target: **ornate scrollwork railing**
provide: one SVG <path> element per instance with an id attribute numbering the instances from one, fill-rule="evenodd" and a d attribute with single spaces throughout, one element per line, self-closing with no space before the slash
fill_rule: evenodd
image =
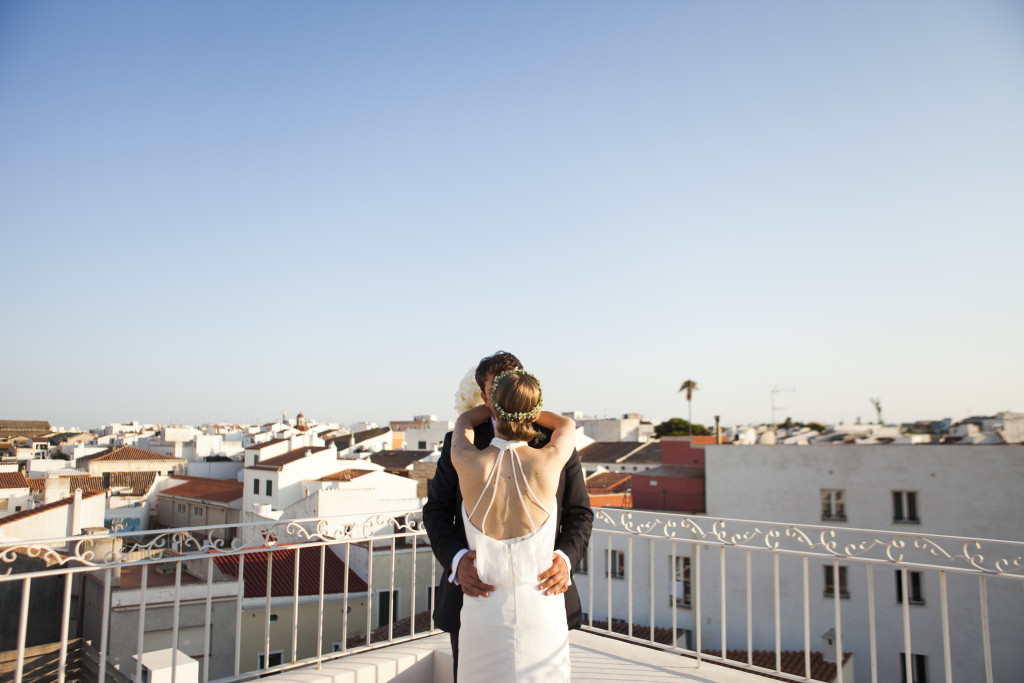
<path id="1" fill-rule="evenodd" d="M 51 572 L 56 568 L 95 568 L 122 567 L 170 560 L 183 561 L 206 557 L 212 553 L 227 554 L 243 554 L 299 544 L 324 544 L 355 543 L 396 538 L 426 537 L 418 511 L 394 515 L 377 514 L 354 520 L 349 515 L 344 518 L 317 518 L 246 522 L 242 523 L 54 538 L 35 541 L 18 540 L 0 541 L 0 580 L 13 574 L 15 561 L 22 557 L 42 560 Z M 230 541 L 224 537 L 236 533 Z"/>
<path id="2" fill-rule="evenodd" d="M 705 546 L 716 546 L 882 563 L 902 564 L 962 572 L 971 572 L 1024 578 L 1024 543 L 1010 541 L 892 532 L 759 521 L 725 519 L 601 508 L 595 511 L 595 532 L 688 542 Z"/>

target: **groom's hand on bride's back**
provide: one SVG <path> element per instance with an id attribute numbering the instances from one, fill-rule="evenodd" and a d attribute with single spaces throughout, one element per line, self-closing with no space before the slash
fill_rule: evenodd
<path id="1" fill-rule="evenodd" d="M 485 583 L 480 579 L 474 562 L 476 555 L 476 551 L 469 551 L 460 560 L 456 573 L 456 578 L 464 594 L 473 597 L 488 597 L 490 591 L 493 591 L 495 587 Z"/>

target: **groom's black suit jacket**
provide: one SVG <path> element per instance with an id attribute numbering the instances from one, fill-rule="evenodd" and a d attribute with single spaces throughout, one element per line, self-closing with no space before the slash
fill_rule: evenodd
<path id="1" fill-rule="evenodd" d="M 458 632 L 463 596 L 460 586 L 449 582 L 452 561 L 460 550 L 468 548 L 465 528 L 460 509 L 463 501 L 456 472 L 451 461 L 451 431 L 446 436 L 433 480 L 429 486 L 428 501 L 423 509 L 423 519 L 434 554 L 444 569 L 436 594 L 433 616 L 436 627 L 449 632 Z M 586 552 L 591 534 L 593 517 L 579 455 L 575 450 L 560 475 L 557 496 L 559 523 L 554 548 L 567 554 L 573 568 L 580 566 Z M 565 594 L 568 628 L 579 628 L 582 622 L 582 609 L 576 586 L 574 581 Z M 489 445 L 494 435 L 493 424 L 488 420 L 475 428 L 474 445 L 481 450 Z"/>

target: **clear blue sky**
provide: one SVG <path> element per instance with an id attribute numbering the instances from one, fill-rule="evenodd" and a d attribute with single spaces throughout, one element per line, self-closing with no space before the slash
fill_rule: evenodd
<path id="1" fill-rule="evenodd" d="M 768 420 L 771 387 L 795 387 L 778 400 L 795 419 L 830 421 L 874 416 L 868 398 L 881 396 L 889 421 L 1024 410 L 1024 275 L 1024 4 L 1005 0 L 820 2 L 93 2 L 11 0 L 0 3 L 0 228 L 5 331 L 0 336 L 0 417 L 88 427 L 111 421 L 256 421 L 299 412 L 322 421 L 390 420 L 427 412 L 453 418 L 452 395 L 465 370 L 498 347 L 514 351 L 545 381 L 549 408 L 605 415 L 636 411 L 657 419 L 687 414 L 679 383 L 695 379 L 694 419 L 708 424 L 716 413 L 727 423 Z"/>

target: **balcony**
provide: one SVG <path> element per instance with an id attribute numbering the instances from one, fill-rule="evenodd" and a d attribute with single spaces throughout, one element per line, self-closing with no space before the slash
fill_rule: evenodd
<path id="1" fill-rule="evenodd" d="M 586 613 L 584 628 L 571 636 L 574 681 L 671 680 L 734 682 L 762 680 L 889 681 L 1016 681 L 1024 677 L 1024 655 L 1018 639 L 1024 625 L 1024 543 L 620 510 L 598 508 L 590 550 L 574 576 Z M 414 513 L 401 519 L 375 517 L 357 526 L 316 519 L 230 525 L 238 537 L 229 545 L 218 539 L 229 527 L 215 526 L 0 543 L 0 647 L 0 680 L 156 681 L 240 681 L 273 676 L 282 683 L 301 680 L 447 681 L 451 673 L 449 638 L 432 627 L 429 611 L 440 572 Z"/>

